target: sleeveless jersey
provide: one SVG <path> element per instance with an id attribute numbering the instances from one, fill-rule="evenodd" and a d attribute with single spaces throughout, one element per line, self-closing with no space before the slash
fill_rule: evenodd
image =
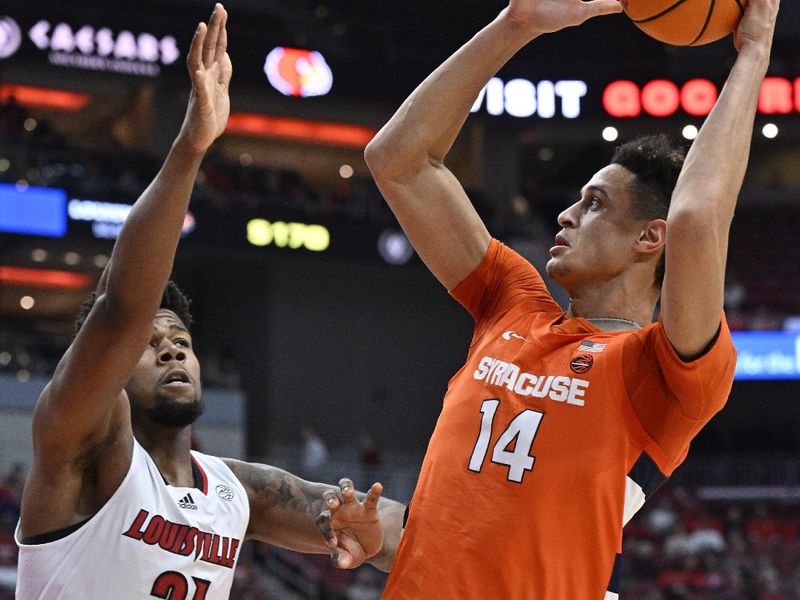
<path id="1" fill-rule="evenodd" d="M 617 597 L 613 592 L 624 523 L 684 459 L 691 439 L 726 402 L 735 369 L 735 351 L 723 316 L 718 337 L 703 357 L 685 363 L 676 353 L 659 321 L 636 331 L 604 332 L 583 318 L 569 318 L 548 293 L 542 278 L 529 262 L 493 239 L 483 262 L 451 293 L 475 318 L 475 329 L 465 366 L 451 379 L 408 512 L 408 518 L 383 597 L 388 600 L 478 599 L 529 600 L 599 600 Z"/>
<path id="2" fill-rule="evenodd" d="M 28 545 L 20 543 L 19 528 L 15 535 L 19 548 L 17 598 L 21 600 L 78 600 L 112 598 L 119 600 L 139 600 L 152 597 L 176 600 L 226 600 L 229 596 L 234 570 L 249 521 L 249 504 L 246 492 L 232 471 L 218 458 L 192 451 L 192 458 L 202 477 L 202 488 L 169 486 L 148 454 L 134 439 L 131 467 L 119 487 L 106 504 L 82 526 L 65 537 L 48 543 Z"/>

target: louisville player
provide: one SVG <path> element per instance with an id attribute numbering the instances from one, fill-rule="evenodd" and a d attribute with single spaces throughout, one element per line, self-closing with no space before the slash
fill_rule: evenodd
<path id="1" fill-rule="evenodd" d="M 390 600 L 456 598 L 579 600 L 614 598 L 623 524 L 656 486 L 684 460 L 692 438 L 725 403 L 732 381 L 736 356 L 721 307 L 729 228 L 746 167 L 759 89 L 768 65 L 779 0 L 751 0 L 734 39 L 739 54 L 720 98 L 685 159 L 661 137 L 641 139 L 620 147 L 609 165 L 597 172 L 581 191 L 580 198 L 558 216 L 561 229 L 550 252 L 547 273 L 571 294 L 567 312 L 551 298 L 539 273 L 523 258 L 490 236 L 457 180 L 442 163 L 481 88 L 509 58 L 535 37 L 622 9 L 615 0 L 512 0 L 499 16 L 438 68 L 411 95 L 366 149 L 366 158 L 379 187 L 427 267 L 476 320 L 466 364 L 451 381 L 421 471 L 384 597 Z M 331 499 L 327 505 L 335 516 L 339 500 Z M 651 322 L 660 297 L 660 318 Z"/>
<path id="2" fill-rule="evenodd" d="M 199 24 L 187 60 L 193 88 L 183 126 L 158 176 L 137 201 L 123 227 L 93 299 L 85 307 L 76 336 L 37 403 L 33 419 L 34 458 L 22 499 L 21 517 L 15 536 L 20 548 L 17 593 L 20 600 L 123 599 L 159 598 L 205 600 L 228 598 L 243 539 L 251 538 L 301 551 L 325 553 L 329 551 L 315 524 L 324 493 L 339 488 L 309 483 L 279 469 L 190 452 L 191 424 L 202 412 L 199 364 L 192 347 L 188 301 L 168 279 L 194 181 L 204 152 L 224 130 L 229 112 L 230 60 L 226 52 L 226 11 L 217 4 L 208 25 Z M 360 538 L 361 526 L 376 520 L 377 485 L 365 502 L 349 502 L 345 512 L 352 511 L 350 535 L 339 534 L 336 558 L 348 565 L 381 556 L 382 532 L 374 526 Z M 402 505 L 381 499 L 381 511 L 400 521 Z"/>

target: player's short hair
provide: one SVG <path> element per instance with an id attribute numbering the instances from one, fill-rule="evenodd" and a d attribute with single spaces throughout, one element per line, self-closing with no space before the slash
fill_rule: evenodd
<path id="1" fill-rule="evenodd" d="M 160 308 L 169 310 L 175 313 L 185 326 L 190 329 L 193 319 L 190 311 L 191 301 L 174 282 L 170 280 L 165 287 L 160 305 Z M 82 306 L 75 324 L 75 328 L 74 335 L 77 335 L 85 322 L 97 299 L 97 292 L 93 292 Z"/>
<path id="2" fill-rule="evenodd" d="M 674 142 L 665 134 L 640 137 L 617 147 L 610 164 L 617 164 L 632 172 L 635 176 L 633 187 L 633 218 L 646 220 L 659 219 L 666 219 L 672 195 L 685 160 L 685 152 L 683 147 Z M 655 283 L 658 287 L 662 286 L 665 269 L 665 259 L 662 253 L 655 275 Z"/>

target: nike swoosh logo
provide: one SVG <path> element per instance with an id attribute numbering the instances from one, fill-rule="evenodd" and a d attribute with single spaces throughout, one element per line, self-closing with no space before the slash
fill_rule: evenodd
<path id="1" fill-rule="evenodd" d="M 507 341 L 509 341 L 513 338 L 519 339 L 520 340 L 525 341 L 524 337 L 516 333 L 512 330 L 508 330 L 510 331 L 507 331 L 502 334 L 502 338 Z"/>

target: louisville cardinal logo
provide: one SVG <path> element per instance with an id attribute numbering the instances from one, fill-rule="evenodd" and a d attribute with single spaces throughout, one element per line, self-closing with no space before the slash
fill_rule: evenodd
<path id="1" fill-rule="evenodd" d="M 276 47 L 267 55 L 264 70 L 271 85 L 284 95 L 305 97 L 325 95 L 331 90 L 333 79 L 332 72 L 321 53 L 314 51 L 294 48 Z"/>

